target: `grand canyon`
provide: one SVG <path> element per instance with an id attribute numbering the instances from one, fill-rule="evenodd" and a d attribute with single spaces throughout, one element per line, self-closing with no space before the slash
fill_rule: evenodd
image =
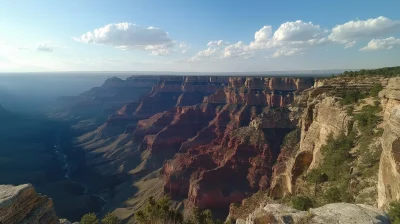
<path id="1" fill-rule="evenodd" d="M 137 211 L 145 207 L 149 198 L 169 197 L 171 209 L 182 212 L 184 217 L 189 217 L 195 211 L 211 211 L 213 218 L 232 223 L 327 223 L 350 220 L 354 216 L 360 222 L 384 223 L 389 219 L 384 211 L 400 196 L 398 179 L 397 158 L 399 131 L 400 81 L 397 67 L 344 73 L 333 77 L 214 76 L 132 76 L 125 79 L 114 77 L 105 80 L 103 84 L 78 95 L 61 97 L 41 114 L 23 118 L 19 114 L 0 107 L 0 118 L 7 129 L 3 129 L 3 152 L 12 147 L 15 153 L 4 154 L 5 169 L 1 174 L 1 183 L 20 186 L 2 185 L 1 191 L 6 194 L 0 202 L 1 223 L 17 223 L 23 220 L 27 223 L 58 223 L 60 218 L 78 222 L 84 214 L 94 211 L 100 218 L 110 212 L 122 223 L 135 223 Z M 296 203 L 303 196 L 312 200 L 311 210 L 304 212 Z M 346 175 L 331 170 L 328 165 L 338 157 Z M 338 150 L 345 146 L 345 156 L 327 153 L 331 145 Z M 23 213 L 7 208 L 10 201 L 27 209 Z M 332 197 L 333 188 L 345 192 Z M 30 210 L 38 215 L 33 219 Z M 17 146 L 15 141 L 24 142 Z M 16 174 L 10 175 L 12 169 Z"/>

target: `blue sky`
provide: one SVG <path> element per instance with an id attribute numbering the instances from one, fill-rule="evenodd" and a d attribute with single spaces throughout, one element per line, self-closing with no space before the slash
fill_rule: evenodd
<path id="1" fill-rule="evenodd" d="M 400 1 L 357 1 L 315 1 L 250 1 L 228 0 L 185 0 L 76 1 L 67 1 L 29 0 L 20 1 L 0 0 L 0 72 L 45 71 L 187 71 L 210 72 L 324 69 L 368 68 L 399 65 L 400 61 L 400 18 L 398 12 Z"/>

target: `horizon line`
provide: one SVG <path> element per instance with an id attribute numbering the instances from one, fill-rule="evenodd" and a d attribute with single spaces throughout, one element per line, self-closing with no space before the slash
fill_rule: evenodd
<path id="1" fill-rule="evenodd" d="M 318 73 L 332 72 L 355 71 L 362 69 L 356 69 L 319 69 L 297 70 L 278 70 L 256 71 L 206 71 L 202 72 L 194 71 L 134 71 L 136 70 L 128 71 L 111 71 L 113 70 L 107 71 L 12 71 L 4 72 L 0 71 L 0 75 L 5 74 L 33 74 L 42 73 L 40 74 L 47 73 L 45 74 L 52 73 L 145 73 L 149 74 L 154 73 L 175 73 L 179 74 L 183 73 L 194 74 L 230 74 L 263 73 L 305 73 L 309 72 Z"/>

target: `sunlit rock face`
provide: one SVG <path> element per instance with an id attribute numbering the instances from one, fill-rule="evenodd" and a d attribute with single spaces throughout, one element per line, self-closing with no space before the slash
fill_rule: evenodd
<path id="1" fill-rule="evenodd" d="M 396 201 L 400 199 L 400 78 L 390 78 L 387 86 L 379 95 L 383 98 L 382 103 L 384 111 L 384 119 L 385 123 L 384 130 L 381 141 L 383 149 L 380 162 L 378 181 L 378 207 L 384 208 L 392 201 Z"/>
<path id="2" fill-rule="evenodd" d="M 309 212 L 305 211 L 300 211 L 281 204 L 270 204 L 263 206 L 261 206 L 252 213 L 245 219 L 240 219 L 236 221 L 236 224 L 246 224 L 269 223 L 280 223 L 278 224 L 293 223 L 297 224 L 306 223 L 322 224 L 329 223 L 351 223 L 355 224 L 372 223 L 390 224 L 390 219 L 387 214 L 371 206 L 360 204 L 336 203 L 332 204 L 328 204 L 318 208 L 311 208 Z"/>
<path id="3" fill-rule="evenodd" d="M 53 208 L 53 204 L 52 200 L 45 196 L 36 193 L 32 185 L 28 184 L 16 186 L 8 185 L 0 185 L 0 223 L 5 224 L 25 223 L 34 224 L 55 224 L 60 223 Z"/>

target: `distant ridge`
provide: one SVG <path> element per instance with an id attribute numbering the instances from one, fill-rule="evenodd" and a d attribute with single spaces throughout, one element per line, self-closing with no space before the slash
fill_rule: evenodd
<path id="1" fill-rule="evenodd" d="M 191 76 L 201 75 L 216 76 L 263 76 L 303 76 L 307 75 L 320 76 L 324 76 L 343 73 L 345 71 L 357 71 L 361 69 L 329 69 L 327 70 L 303 70 L 281 71 L 263 71 L 241 72 L 184 72 L 162 71 L 69 71 L 61 72 L 63 71 L 49 72 L 24 72 L 8 73 L 4 73 L 0 72 L 0 76 L 5 76 L 10 75 L 14 76 L 39 75 L 39 76 L 54 75 L 62 76 L 63 75 L 93 75 L 110 76 L 114 74 L 119 75 L 127 76 L 132 75 L 171 75 L 184 76 L 182 75 Z"/>

